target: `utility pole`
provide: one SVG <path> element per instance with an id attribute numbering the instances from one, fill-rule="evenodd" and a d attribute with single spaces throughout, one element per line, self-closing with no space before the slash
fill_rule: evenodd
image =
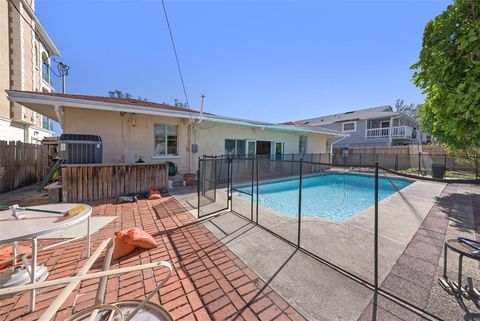
<path id="1" fill-rule="evenodd" d="M 57 63 L 57 67 L 61 75 L 62 83 L 62 93 L 65 94 L 66 89 L 65 82 L 66 84 L 66 80 L 65 77 L 68 76 L 68 72 L 70 67 L 59 61 Z"/>

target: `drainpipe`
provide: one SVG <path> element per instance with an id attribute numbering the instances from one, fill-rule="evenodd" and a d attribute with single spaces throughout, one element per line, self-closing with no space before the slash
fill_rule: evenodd
<path id="1" fill-rule="evenodd" d="M 330 153 L 333 154 L 333 148 L 334 144 L 335 144 L 347 138 L 348 137 L 350 136 L 345 136 L 335 141 L 332 138 L 330 149 Z"/>
<path id="2" fill-rule="evenodd" d="M 330 153 L 330 161 L 333 165 L 334 158 L 333 151 L 334 144 L 339 142 L 345 139 L 350 136 L 345 136 L 335 141 L 334 140 L 334 139 L 331 140 Z"/>
<path id="3" fill-rule="evenodd" d="M 203 118 L 204 102 L 205 95 L 203 93 L 201 96 L 200 116 L 197 122 L 200 123 L 202 122 Z"/>
<path id="4" fill-rule="evenodd" d="M 63 110 L 60 109 L 61 106 L 59 105 L 54 105 L 55 115 L 56 113 L 57 118 L 59 121 L 61 128 L 64 129 L 64 115 Z"/>
<path id="5" fill-rule="evenodd" d="M 201 123 L 203 119 L 204 102 L 205 96 L 203 93 L 201 96 L 201 98 L 200 115 L 198 120 L 196 121 L 191 120 L 189 128 L 190 132 L 190 137 L 189 160 L 189 173 L 193 172 L 192 171 L 192 161 L 193 157 L 192 146 L 193 144 L 197 144 L 195 137 L 195 128 L 194 128 L 196 123 Z"/>

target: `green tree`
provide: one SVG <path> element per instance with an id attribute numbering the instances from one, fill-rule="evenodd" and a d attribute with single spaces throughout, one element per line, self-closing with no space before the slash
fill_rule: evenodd
<path id="1" fill-rule="evenodd" d="M 454 149 L 459 149 L 469 153 L 473 152 L 478 153 L 480 145 L 480 35 L 479 0 L 455 0 L 444 12 L 428 22 L 424 30 L 422 47 L 419 57 L 419 61 L 410 68 L 415 70 L 413 77 L 413 82 L 426 96 L 425 102 L 419 106 L 420 121 L 423 129 L 431 134 L 440 142 L 445 144 Z"/>
<path id="2" fill-rule="evenodd" d="M 174 99 L 174 106 L 177 107 L 184 108 L 188 108 L 187 103 L 183 103 L 177 99 Z"/>
<path id="3" fill-rule="evenodd" d="M 120 90 L 116 89 L 114 90 L 110 90 L 108 91 L 109 97 L 115 98 L 128 99 L 132 99 L 133 96 L 127 92 L 124 92 Z M 145 98 L 138 97 L 137 100 L 149 101 Z"/>

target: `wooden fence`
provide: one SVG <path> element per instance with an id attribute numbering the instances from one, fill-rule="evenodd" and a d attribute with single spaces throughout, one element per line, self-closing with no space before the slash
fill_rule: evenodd
<path id="1" fill-rule="evenodd" d="M 64 202 L 85 202 L 98 200 L 115 198 L 121 195 L 144 192 L 153 187 L 161 189 L 166 189 L 168 184 L 168 167 L 167 163 L 162 163 L 158 164 L 94 164 L 62 165 L 62 190 Z"/>
<path id="2" fill-rule="evenodd" d="M 47 173 L 48 169 L 48 152 L 45 146 L 41 145 L 10 141 L 0 141 L 0 193 L 12 190 L 25 185 L 36 183 L 42 180 Z"/>
<path id="3" fill-rule="evenodd" d="M 448 153 L 443 146 L 435 145 L 422 145 L 419 149 L 419 146 L 415 145 L 408 145 L 404 146 L 378 147 L 374 146 L 370 147 L 349 147 L 349 154 L 358 154 L 381 155 L 390 155 L 394 154 L 407 155 L 413 155 L 418 154 L 420 149 L 422 153 L 426 153 L 432 155 L 444 155 Z"/>

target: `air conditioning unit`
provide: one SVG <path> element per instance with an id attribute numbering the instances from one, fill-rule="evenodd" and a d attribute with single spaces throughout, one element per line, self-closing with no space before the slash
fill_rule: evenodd
<path id="1" fill-rule="evenodd" d="M 62 134 L 59 139 L 59 156 L 63 161 L 64 164 L 97 164 L 102 163 L 102 142 L 101 137 L 97 135 L 75 134 Z"/>

